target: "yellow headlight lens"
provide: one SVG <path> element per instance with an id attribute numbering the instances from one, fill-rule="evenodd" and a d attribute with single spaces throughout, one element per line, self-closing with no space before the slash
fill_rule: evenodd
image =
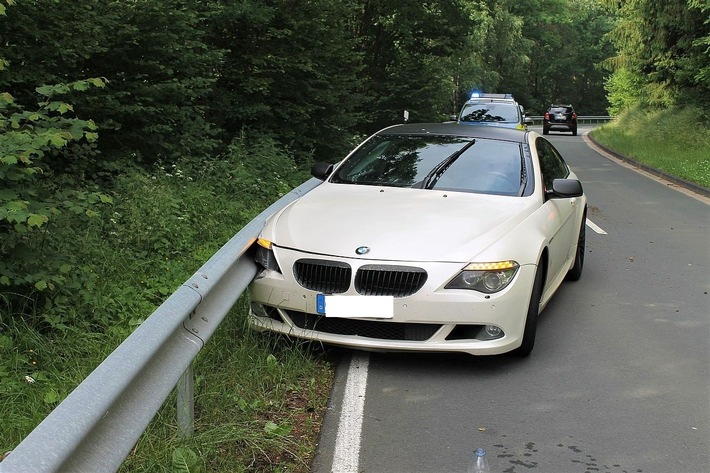
<path id="1" fill-rule="evenodd" d="M 471 263 L 466 266 L 463 270 L 474 271 L 491 271 L 511 269 L 517 268 L 519 266 L 517 262 L 509 260 L 507 261 L 494 262 L 480 263 Z"/>

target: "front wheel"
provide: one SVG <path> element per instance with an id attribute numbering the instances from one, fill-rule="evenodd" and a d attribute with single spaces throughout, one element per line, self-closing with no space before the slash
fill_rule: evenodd
<path id="1" fill-rule="evenodd" d="M 541 261 L 538 265 L 534 280 L 529 304 L 526 317 L 523 339 L 521 346 L 513 351 L 512 354 L 519 357 L 527 357 L 531 352 L 534 346 L 539 309 L 543 288 L 543 270 Z"/>

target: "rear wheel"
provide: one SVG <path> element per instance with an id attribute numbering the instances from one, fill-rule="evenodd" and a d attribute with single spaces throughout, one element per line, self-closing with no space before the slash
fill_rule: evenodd
<path id="1" fill-rule="evenodd" d="M 519 357 L 527 357 L 531 352 L 534 346 L 539 309 L 543 287 L 543 275 L 542 260 L 538 265 L 534 281 L 526 317 L 523 339 L 521 346 L 513 351 L 512 354 Z"/>
<path id="2" fill-rule="evenodd" d="M 586 209 L 583 215 L 578 239 L 576 255 L 574 263 L 572 267 L 568 272 L 565 279 L 572 281 L 576 281 L 580 279 L 582 273 L 585 255 L 586 233 Z"/>
<path id="3" fill-rule="evenodd" d="M 543 135 L 548 135 L 549 133 L 549 128 L 543 127 Z"/>
<path id="4" fill-rule="evenodd" d="M 577 136 L 577 127 L 574 127 L 572 130 L 572 132 L 573 136 Z"/>

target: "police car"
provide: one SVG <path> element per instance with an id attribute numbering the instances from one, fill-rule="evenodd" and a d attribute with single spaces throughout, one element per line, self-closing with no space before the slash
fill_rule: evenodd
<path id="1" fill-rule="evenodd" d="M 511 94 L 494 94 L 473 92 L 469 100 L 464 105 L 457 118 L 457 124 L 474 125 L 494 126 L 526 130 L 528 124 L 532 124 L 532 119 L 526 118 L 523 107 L 517 103 Z"/>

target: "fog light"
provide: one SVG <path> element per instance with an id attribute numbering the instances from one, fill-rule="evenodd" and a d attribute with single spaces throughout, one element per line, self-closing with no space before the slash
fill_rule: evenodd
<path id="1" fill-rule="evenodd" d="M 486 325 L 485 328 L 486 334 L 492 338 L 497 338 L 501 336 L 502 335 L 502 331 L 499 327 L 492 325 Z"/>

